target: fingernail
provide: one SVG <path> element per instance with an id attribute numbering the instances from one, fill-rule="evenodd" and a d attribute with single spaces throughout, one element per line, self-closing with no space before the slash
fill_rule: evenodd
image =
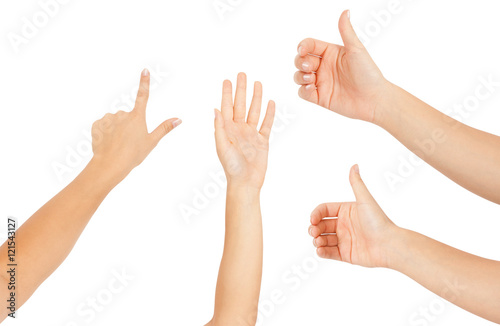
<path id="1" fill-rule="evenodd" d="M 309 70 L 310 64 L 307 62 L 303 62 L 302 65 L 303 70 Z"/>
<path id="2" fill-rule="evenodd" d="M 311 84 L 310 84 L 305 87 L 307 91 L 308 91 L 312 90 L 315 86 Z"/>
<path id="3" fill-rule="evenodd" d="M 317 238 L 313 239 L 313 245 L 316 247 L 318 247 L 316 240 L 316 239 Z"/>
<path id="4" fill-rule="evenodd" d="M 302 51 L 303 47 L 301 45 L 298 49 L 298 54 L 301 55 L 302 55 Z"/>
<path id="5" fill-rule="evenodd" d="M 312 227 L 310 226 L 308 230 L 309 235 L 312 236 Z"/>
<path id="6" fill-rule="evenodd" d="M 142 75 L 145 76 L 149 76 L 150 74 L 149 70 L 146 68 L 142 71 Z"/>
<path id="7" fill-rule="evenodd" d="M 307 82 L 310 81 L 312 76 L 310 75 L 312 74 L 307 74 L 303 75 L 303 80 Z"/>
<path id="8" fill-rule="evenodd" d="M 350 19 L 350 10 L 348 10 L 347 13 L 347 18 Z"/>
<path id="9" fill-rule="evenodd" d="M 357 174 L 361 173 L 359 172 L 359 168 L 358 164 L 355 164 L 354 166 L 354 170 Z"/>
<path id="10" fill-rule="evenodd" d="M 173 128 L 174 128 L 181 124 L 182 122 L 182 120 L 180 119 L 176 119 L 176 120 L 172 122 L 172 124 Z"/>

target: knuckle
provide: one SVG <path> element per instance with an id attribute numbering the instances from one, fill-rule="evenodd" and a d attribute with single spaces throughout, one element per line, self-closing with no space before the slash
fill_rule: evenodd
<path id="1" fill-rule="evenodd" d="M 300 68 L 301 60 L 303 60 L 302 56 L 301 58 L 300 55 L 296 55 L 295 60 L 295 64 L 297 68 Z"/>
<path id="2" fill-rule="evenodd" d="M 121 118 L 122 119 L 126 117 L 127 113 L 127 112 L 120 110 L 118 111 L 117 111 L 115 115 L 117 118 Z"/>
<path id="3" fill-rule="evenodd" d="M 302 74 L 300 71 L 296 71 L 294 75 L 294 80 L 296 83 L 300 83 Z"/>
<path id="4" fill-rule="evenodd" d="M 298 93 L 299 97 L 300 97 L 307 100 L 308 99 L 305 93 L 306 93 L 305 87 L 303 86 L 299 88 Z"/>

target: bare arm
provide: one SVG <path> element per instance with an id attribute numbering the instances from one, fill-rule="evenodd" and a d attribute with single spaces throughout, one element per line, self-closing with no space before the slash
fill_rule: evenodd
<path id="1" fill-rule="evenodd" d="M 133 168 L 140 164 L 159 141 L 164 136 L 180 122 L 175 119 L 167 120 L 150 134 L 146 131 L 145 112 L 149 91 L 149 74 L 146 70 L 141 77 L 141 82 L 135 108 L 132 112 L 119 112 L 113 115 L 109 114 L 94 124 L 92 129 L 94 157 L 78 177 L 64 189 L 41 208 L 20 227 L 16 235 L 16 256 L 17 264 L 16 309 L 23 305 L 40 285 L 52 274 L 67 257 L 92 216 L 109 192 L 128 175 Z M 0 263 L 3 270 L 7 263 L 7 242 L 0 247 Z M 6 284 L 1 284 L 0 296 L 4 302 L 10 294 Z M 0 320 L 4 320 L 10 311 L 1 308 Z"/>
<path id="2" fill-rule="evenodd" d="M 356 198 L 356 202 L 327 203 L 319 205 L 311 215 L 310 234 L 313 238 L 319 257 L 343 261 L 366 267 L 384 267 L 393 269 L 405 274 L 439 296 L 474 314 L 500 324 L 500 283 L 498 279 L 500 272 L 500 262 L 487 259 L 472 255 L 446 245 L 415 232 L 397 227 L 386 215 L 372 196 L 360 176 L 358 167 L 356 165 L 350 172 L 350 182 Z"/>
<path id="3" fill-rule="evenodd" d="M 388 267 L 405 274 L 431 291 L 454 304 L 470 312 L 496 323 L 500 324 L 500 262 L 479 257 L 459 250 L 412 231 L 401 229 L 393 248 L 395 250 L 390 254 Z"/>
<path id="4" fill-rule="evenodd" d="M 114 186 L 115 182 L 109 179 L 109 175 L 95 162 L 91 162 L 77 178 L 63 190 L 48 202 L 23 224 L 16 233 L 16 249 L 17 273 L 16 299 L 16 308 L 22 306 L 45 279 L 52 274 L 65 259 L 72 249 L 83 230 L 102 201 Z M 4 269 L 7 263 L 7 242 L 0 247 L 0 259 Z M 0 319 L 4 319 L 10 311 L 1 308 Z M 8 297 L 7 286 L 2 286 L 2 298 Z"/>
<path id="5" fill-rule="evenodd" d="M 255 189 L 229 185 L 227 193 L 226 206 L 226 227 L 224 251 L 220 266 L 216 292 L 214 319 L 221 322 L 215 325 L 255 325 L 257 314 L 257 307 L 259 298 L 261 281 L 263 252 L 262 233 L 262 225 L 260 207 L 259 191 Z"/>
<path id="6" fill-rule="evenodd" d="M 389 132 L 410 150 L 445 175 L 463 187 L 484 198 L 496 203 L 500 204 L 500 137 L 492 134 L 475 129 L 457 121 L 435 109 L 395 85 L 388 84 L 388 94 L 379 106 L 374 122 Z"/>
<path id="7" fill-rule="evenodd" d="M 348 12 L 344 12 L 339 21 L 339 30 L 344 42 L 343 46 L 312 39 L 306 39 L 299 43 L 295 64 L 298 70 L 295 75 L 295 82 L 300 85 L 299 94 L 302 98 L 345 116 L 374 123 L 388 131 L 410 150 L 455 182 L 469 190 L 489 200 L 500 204 L 500 137 L 467 126 L 436 110 L 410 94 L 386 80 L 355 33 L 350 22 Z"/>
<path id="8" fill-rule="evenodd" d="M 214 315 L 209 325 L 255 325 L 256 321 L 261 282 L 263 253 L 262 226 L 260 207 L 260 190 L 263 184 L 267 167 L 268 143 L 274 116 L 274 103 L 270 102 L 260 132 L 256 129 L 259 119 L 262 97 L 262 87 L 258 81 L 255 85 L 254 94 L 246 122 L 246 75 L 239 74 L 234 106 L 232 99 L 232 87 L 230 81 L 225 81 L 223 87 L 222 112 L 216 110 L 215 127 L 215 135 L 218 155 L 225 170 L 228 181 L 226 204 L 226 224 L 224 250 L 220 266 L 216 290 Z"/>

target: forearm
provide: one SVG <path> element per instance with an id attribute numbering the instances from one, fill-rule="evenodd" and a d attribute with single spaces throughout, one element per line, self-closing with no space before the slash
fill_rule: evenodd
<path id="1" fill-rule="evenodd" d="M 261 283 L 263 250 L 262 229 L 260 206 L 260 190 L 247 187 L 235 186 L 229 184 L 227 192 L 226 213 L 226 225 L 224 251 L 219 271 L 216 293 L 214 319 L 216 325 L 254 325 L 257 317 L 257 309 Z"/>
<path id="2" fill-rule="evenodd" d="M 77 178 L 42 207 L 20 227 L 16 235 L 16 258 L 18 266 L 19 284 L 17 288 L 19 307 L 29 298 L 36 289 L 65 259 L 71 250 L 90 219 L 102 201 L 118 181 L 112 179 L 110 174 L 105 174 L 95 162 L 91 161 Z M 4 267 L 6 263 L 7 251 L 5 243 L 0 249 L 0 258 Z"/>
<path id="3" fill-rule="evenodd" d="M 493 322 L 500 323 L 500 282 L 497 278 L 500 274 L 500 262 L 486 259 L 461 251 L 412 231 L 402 229 L 395 241 L 394 251 L 390 254 L 389 267 L 408 276 L 436 294 L 464 309 Z"/>
<path id="4" fill-rule="evenodd" d="M 397 86 L 389 84 L 389 94 L 379 105 L 376 112 L 375 123 L 389 132 L 411 151 L 458 184 L 482 197 L 500 204 L 500 150 L 500 137 L 472 128 L 455 120 L 433 108 Z"/>

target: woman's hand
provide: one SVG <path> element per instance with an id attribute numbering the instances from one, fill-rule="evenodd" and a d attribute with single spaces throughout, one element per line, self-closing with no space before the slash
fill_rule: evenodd
<path id="1" fill-rule="evenodd" d="M 376 110 L 377 104 L 388 91 L 389 85 L 363 45 L 357 37 L 349 19 L 349 11 L 345 11 L 341 16 L 339 22 L 339 29 L 345 46 L 332 44 L 308 38 L 298 44 L 298 54 L 295 60 L 295 65 L 300 70 L 295 73 L 294 79 L 297 84 L 302 85 L 299 90 L 299 96 L 306 100 L 324 107 L 347 117 L 373 122 L 376 118 Z"/>
<path id="2" fill-rule="evenodd" d="M 248 186 L 259 190 L 263 184 L 267 167 L 269 143 L 269 139 L 274 118 L 275 110 L 275 105 L 273 101 L 269 102 L 265 117 L 259 131 L 257 127 L 260 115 L 262 98 L 262 86 L 260 82 L 255 82 L 253 97 L 246 122 L 246 77 L 245 73 L 239 73 L 238 78 L 234 103 L 232 99 L 232 86 L 230 81 L 226 80 L 223 84 L 221 111 L 215 110 L 215 134 L 217 153 L 226 173 L 228 184 Z"/>
<path id="3" fill-rule="evenodd" d="M 399 229 L 385 214 L 371 195 L 360 176 L 358 166 L 356 165 L 351 168 L 349 179 L 356 198 L 356 202 L 334 203 L 321 204 L 311 213 L 311 225 L 308 232 L 314 238 L 313 242 L 317 249 L 317 253 L 320 257 L 342 261 L 366 267 L 387 267 L 389 255 L 392 251 L 391 242 L 395 234 Z"/>
<path id="4" fill-rule="evenodd" d="M 228 184 L 226 203 L 224 250 L 220 266 L 216 290 L 214 314 L 212 320 L 208 325 L 255 325 L 257 320 L 262 271 L 263 251 L 262 218 L 260 210 L 260 190 L 263 184 L 267 167 L 270 134 L 275 114 L 275 105 L 271 100 L 259 132 L 257 128 L 260 116 L 262 97 L 262 84 L 255 82 L 253 99 L 246 117 L 246 76 L 241 72 L 238 76 L 235 98 L 233 103 L 231 83 L 226 80 L 223 84 L 223 89 L 221 111 L 215 110 L 215 137 L 218 156 L 224 168 Z"/>
<path id="5" fill-rule="evenodd" d="M 92 144 L 94 155 L 92 161 L 108 172 L 110 172 L 117 176 L 119 182 L 126 177 L 130 171 L 141 163 L 156 146 L 161 139 L 174 128 L 180 124 L 181 120 L 176 118 L 168 119 L 161 124 L 151 133 L 148 132 L 146 121 L 146 109 L 149 95 L 150 77 L 149 71 L 146 68 L 142 73 L 138 92 L 134 109 L 130 112 L 119 111 L 115 114 L 108 113 L 101 119 L 95 122 L 92 127 Z"/>

